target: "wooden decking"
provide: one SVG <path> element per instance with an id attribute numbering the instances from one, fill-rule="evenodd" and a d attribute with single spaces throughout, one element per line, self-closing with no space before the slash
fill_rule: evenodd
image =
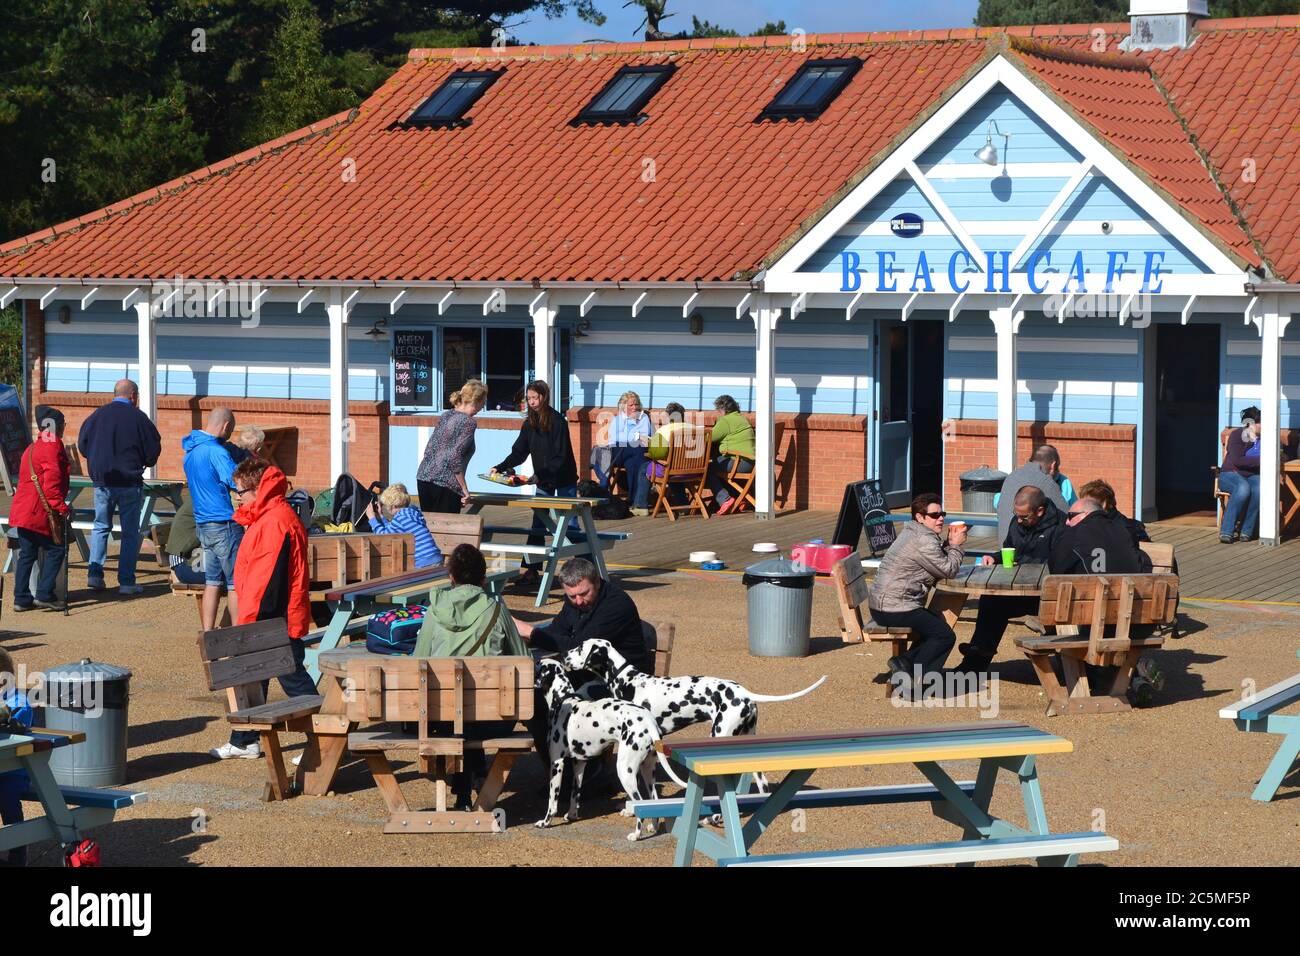
<path id="1" fill-rule="evenodd" d="M 754 542 L 775 541 L 787 557 L 793 544 L 820 537 L 829 543 L 835 528 L 836 513 L 820 511 L 781 512 L 775 520 L 760 520 L 750 514 L 709 518 L 682 518 L 673 523 L 662 517 L 597 522 L 601 528 L 632 532 L 632 537 L 607 553 L 607 560 L 616 565 L 660 569 L 691 568 L 689 553 L 698 550 L 713 550 L 732 572 L 765 557 L 751 552 Z M 1183 597 L 1230 601 L 1300 603 L 1300 540 L 1290 541 L 1279 547 L 1267 548 L 1254 543 L 1220 544 L 1215 528 L 1155 522 L 1147 526 L 1153 539 L 1175 545 Z M 513 509 L 489 508 L 483 513 L 489 524 L 526 524 L 530 516 Z M 993 547 L 992 535 L 977 528 L 971 539 L 973 546 Z"/>

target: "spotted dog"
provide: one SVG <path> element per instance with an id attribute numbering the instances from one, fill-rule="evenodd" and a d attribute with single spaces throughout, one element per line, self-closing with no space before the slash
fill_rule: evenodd
<path id="1" fill-rule="evenodd" d="M 804 690 L 792 694 L 776 696 L 755 694 L 733 681 L 721 678 L 687 676 L 672 678 L 655 677 L 637 670 L 606 640 L 590 639 L 567 653 L 562 659 L 565 669 L 590 671 L 603 679 L 615 697 L 645 709 L 651 714 L 662 737 L 699 722 L 711 720 L 711 735 L 715 737 L 741 736 L 755 733 L 757 725 L 757 703 L 793 700 L 809 694 L 826 681 L 826 675 Z M 760 791 L 766 791 L 766 781 L 760 773 L 753 778 Z"/>
<path id="2" fill-rule="evenodd" d="M 642 708 L 614 698 L 587 701 L 579 697 L 563 667 L 555 660 L 542 660 L 538 665 L 536 684 L 547 702 L 549 727 L 548 741 L 550 774 L 548 806 L 544 817 L 535 824 L 538 828 L 547 828 L 558 811 L 559 795 L 565 762 L 572 759 L 573 775 L 570 808 L 565 818 L 571 822 L 577 820 L 580 794 L 586 763 L 617 744 L 616 773 L 630 800 L 655 799 L 652 758 L 656 756 L 670 776 L 684 787 L 655 747 L 660 735 L 651 715 Z M 639 821 L 627 839 L 634 841 L 655 832 L 654 821 Z M 622 815 L 631 815 L 631 809 L 623 809 Z"/>

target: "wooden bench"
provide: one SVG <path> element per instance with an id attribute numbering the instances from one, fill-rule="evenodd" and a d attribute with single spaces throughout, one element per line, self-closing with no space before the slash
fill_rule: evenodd
<path id="1" fill-rule="evenodd" d="M 672 649 L 675 638 L 675 623 L 667 621 L 653 622 L 642 619 L 642 630 L 648 652 L 652 653 L 654 660 L 654 677 L 670 677 Z"/>
<path id="2" fill-rule="evenodd" d="M 841 618 L 841 635 L 844 643 L 862 643 L 879 642 L 889 644 L 889 657 L 901 656 L 917 638 L 912 629 L 903 627 L 886 627 L 871 620 L 868 608 L 865 618 L 862 610 L 867 607 L 868 586 L 860 554 L 855 551 L 832 565 L 831 577 L 835 587 Z M 886 698 L 890 695 L 893 686 L 886 681 L 884 685 Z"/>
<path id="3" fill-rule="evenodd" d="M 481 544 L 484 531 L 484 521 L 482 515 L 456 514 L 423 512 L 426 523 L 436 544 L 446 559 L 458 545 L 466 543 L 478 548 Z"/>
<path id="4" fill-rule="evenodd" d="M 268 766 L 268 780 L 263 793 L 263 800 L 283 800 L 292 794 L 285 770 L 279 737 L 280 732 L 305 733 L 310 743 L 314 733 L 312 718 L 320 709 L 324 697 L 307 695 L 266 703 L 262 682 L 292 672 L 295 668 L 286 621 L 282 618 L 200 632 L 198 644 L 210 690 L 227 690 L 228 719 L 234 730 L 257 731 Z"/>
<path id="5" fill-rule="evenodd" d="M 1015 638 L 1015 643 L 1028 657 L 1049 700 L 1046 715 L 1109 712 L 1131 709 L 1125 695 L 1142 651 L 1162 647 L 1165 637 L 1162 632 L 1146 637 L 1132 637 L 1133 625 L 1169 625 L 1175 620 L 1179 579 L 1173 574 L 1141 575 L 1050 575 L 1043 580 L 1038 617 L 1046 628 L 1071 629 L 1070 634 Z M 1085 665 L 1118 667 L 1114 683 L 1107 694 L 1094 694 L 1089 684 Z M 1066 683 L 1063 688 L 1052 666 L 1053 655 L 1059 655 Z M 1089 626 L 1088 636 L 1078 636 L 1077 628 Z M 1106 637 L 1106 627 L 1114 627 L 1113 637 Z"/>
<path id="6" fill-rule="evenodd" d="M 389 811 L 384 833 L 499 832 L 504 829 L 502 818 L 492 812 L 513 761 L 533 749 L 532 737 L 525 732 L 476 741 L 466 728 L 481 721 L 526 721 L 533 716 L 534 661 L 529 657 L 415 658 L 360 655 L 348 661 L 346 717 L 351 721 L 415 722 L 417 731 L 414 735 L 377 729 L 349 733 L 347 748 L 365 759 Z M 495 755 L 472 811 L 448 810 L 450 775 L 461 771 L 466 750 L 481 750 Z M 395 777 L 387 755 L 400 751 L 416 752 L 420 773 L 433 777 L 435 788 L 435 810 L 411 811 Z M 428 725 L 437 721 L 452 723 L 451 735 L 434 735 Z"/>
<path id="7" fill-rule="evenodd" d="M 307 539 L 307 566 L 314 600 L 323 600 L 327 591 L 402 573 L 414 569 L 414 536 L 406 534 L 343 533 L 333 534 L 309 535 Z"/>
<path id="8" fill-rule="evenodd" d="M 1237 729 L 1249 732 L 1262 732 L 1280 735 L 1282 739 L 1277 752 L 1269 764 L 1252 794 L 1252 799 L 1264 802 L 1271 801 L 1281 784 L 1300 758 L 1300 714 L 1282 715 L 1275 712 L 1300 700 L 1300 673 L 1294 676 L 1248 696 L 1236 704 L 1223 708 L 1218 712 L 1221 718 L 1233 720 Z"/>

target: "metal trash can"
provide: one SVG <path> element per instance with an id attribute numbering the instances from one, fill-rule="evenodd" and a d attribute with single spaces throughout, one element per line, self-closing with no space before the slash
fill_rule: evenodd
<path id="1" fill-rule="evenodd" d="M 109 664 L 97 663 L 87 658 L 77 662 L 58 666 L 45 671 L 46 699 L 44 725 L 50 729 L 85 732 L 85 742 L 54 750 L 51 759 L 51 767 L 56 781 L 62 785 L 91 787 L 118 786 L 126 783 L 128 713 L 130 670 Z"/>
<path id="2" fill-rule="evenodd" d="M 986 465 L 964 473 L 959 476 L 962 499 L 962 511 L 968 513 L 994 513 L 996 510 L 993 503 L 994 497 L 1000 493 L 1007 474 Z"/>
<path id="3" fill-rule="evenodd" d="M 809 654 L 813 589 L 815 570 L 785 558 L 763 560 L 747 567 L 742 580 L 747 589 L 749 653 L 755 656 L 782 657 L 801 657 Z"/>

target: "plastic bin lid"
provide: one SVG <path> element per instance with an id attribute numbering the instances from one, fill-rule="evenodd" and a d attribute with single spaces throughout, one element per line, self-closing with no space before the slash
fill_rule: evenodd
<path id="1" fill-rule="evenodd" d="M 1004 480 L 1009 476 L 1005 473 L 986 465 L 984 465 L 979 468 L 968 471 L 959 475 L 959 480 L 974 481 L 981 481 Z"/>
<path id="2" fill-rule="evenodd" d="M 84 658 L 80 661 L 59 665 L 47 669 L 44 674 L 47 683 L 69 684 L 73 683 L 92 682 L 98 679 L 105 682 L 129 679 L 133 673 L 128 669 L 111 664 L 95 662 L 88 658 Z"/>
<path id="3" fill-rule="evenodd" d="M 753 577 L 771 579 L 796 578 L 813 578 L 817 575 L 814 570 L 801 563 L 797 563 L 787 558 L 782 557 L 758 562 L 745 568 L 745 575 Z"/>

